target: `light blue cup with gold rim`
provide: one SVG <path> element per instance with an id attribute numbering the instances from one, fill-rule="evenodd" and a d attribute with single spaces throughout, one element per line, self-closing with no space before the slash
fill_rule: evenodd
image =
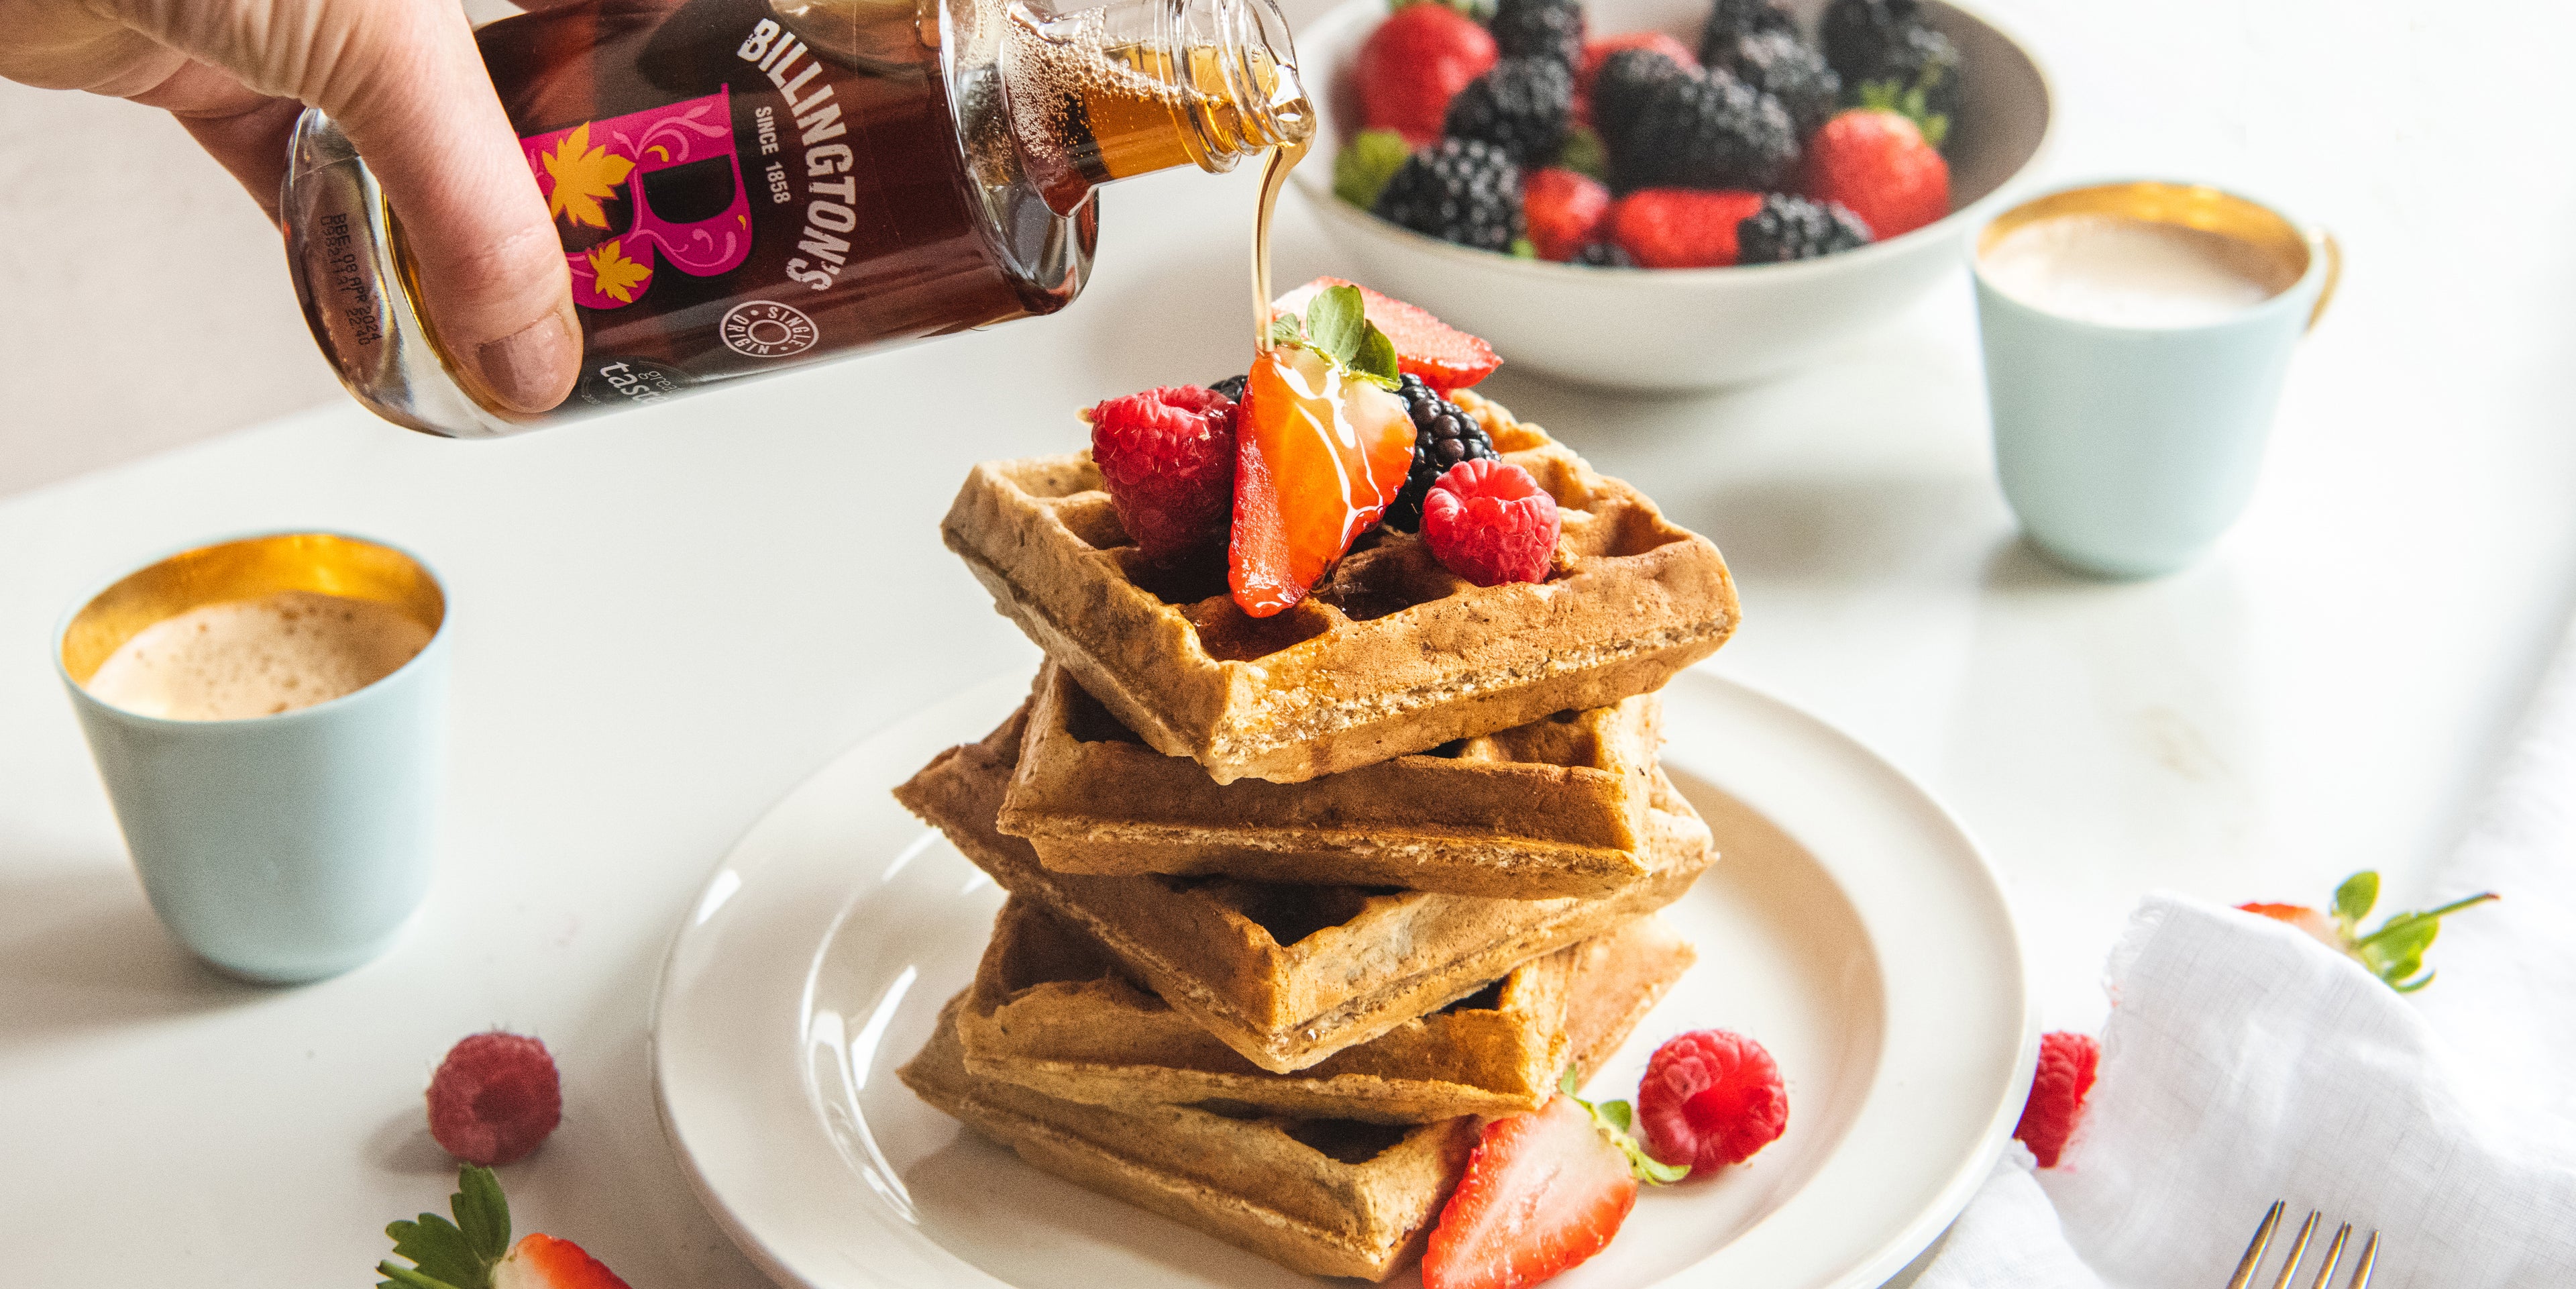
<path id="1" fill-rule="evenodd" d="M 2070 189 L 2027 201 L 1990 221 L 1975 242 L 1974 274 L 1999 480 L 2030 544 L 2054 560 L 2089 575 L 2131 579 L 2175 571 L 2207 553 L 2243 513 L 2258 479 L 2266 440 L 2293 351 L 2328 303 L 2340 272 L 2340 252 L 2330 235 L 2246 198 L 2204 185 L 2122 181 Z M 2280 286 L 2267 298 L 2193 325 L 2112 325 L 2046 309 L 1998 283 L 1988 257 L 2015 230 L 2066 216 L 2098 216 L 2168 225 L 2221 236 L 2264 261 Z"/>
<path id="2" fill-rule="evenodd" d="M 264 983 L 296 983 L 336 975 L 375 957 L 390 945 L 426 894 L 433 870 L 435 820 L 443 784 L 449 655 L 446 593 L 425 563 L 389 545 L 338 534 L 307 532 L 256 536 L 192 548 L 120 578 L 70 610 L 56 634 L 53 652 L 155 914 L 185 947 L 226 973 Z M 167 719 L 114 707 L 85 688 L 119 647 L 150 626 L 206 605 L 256 599 L 281 591 L 309 591 L 388 604 L 430 631 L 428 644 L 388 675 L 338 698 L 276 714 L 224 720 Z"/>

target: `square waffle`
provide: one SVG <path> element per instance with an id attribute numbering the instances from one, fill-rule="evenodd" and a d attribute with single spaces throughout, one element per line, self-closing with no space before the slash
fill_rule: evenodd
<path id="1" fill-rule="evenodd" d="M 923 1100 L 1015 1150 L 1028 1163 L 1064 1179 L 1184 1223 L 1303 1273 L 1382 1280 L 1409 1262 L 1462 1173 L 1479 1133 L 1479 1120 L 1463 1116 L 1411 1128 L 1337 1120 L 1228 1115 L 1196 1107 L 1151 1105 L 1120 1111 L 1058 1099 L 968 1069 L 956 1028 L 967 995 L 949 1002 L 931 1042 L 896 1073 Z"/>
<path id="2" fill-rule="evenodd" d="M 1245 616 L 1230 598 L 1221 564 L 1170 572 L 1137 557 L 1087 452 L 977 465 L 943 521 L 943 536 L 993 595 L 998 607 L 1150 747 L 1198 761 L 1219 783 L 1250 777 L 1293 783 L 1648 692 L 1724 643 L 1739 619 L 1736 592 L 1716 546 L 1665 519 L 1652 502 L 1494 404 L 1462 390 L 1455 401 L 1485 425 L 1505 459 L 1525 468 L 1560 504 L 1562 532 L 1548 581 L 1477 587 L 1446 571 L 1416 536 L 1380 529 L 1365 535 L 1306 601 L 1268 620 Z"/>
<path id="3" fill-rule="evenodd" d="M 1068 670 L 1050 660 L 1039 677 L 1026 739 L 998 821 L 1002 832 L 1029 839 L 1044 866 L 1059 872 L 1106 874 L 1219 874 L 1259 880 L 1374 885 L 1510 898 L 1607 894 L 1645 876 L 1643 845 L 1660 731 L 1660 698 L 1648 693 L 1588 711 L 1556 713 L 1522 726 L 1292 785 L 1253 780 L 1216 784 L 1196 762 L 1156 752 L 1083 691 Z"/>
<path id="4" fill-rule="evenodd" d="M 1385 1123 L 1429 1122 L 1464 1114 L 1494 1116 L 1534 1109 L 1547 1098 L 1567 1064 L 1595 1069 L 1693 959 L 1689 944 L 1651 916 L 1523 964 L 1475 994 L 1289 1076 L 1263 1072 L 1129 979 L 1097 943 L 1016 896 L 1005 906 L 956 1022 L 968 1069 L 1065 1100 L 1121 1108 L 1170 1103 Z M 1583 1022 L 1580 1046 L 1570 1042 L 1576 1020 Z"/>
<path id="5" fill-rule="evenodd" d="M 981 742 L 947 749 L 894 793 L 905 806 L 937 827 L 996 882 L 1088 932 L 1166 1001 L 1266 1071 L 1293 1072 L 1473 992 L 1522 962 L 1595 935 L 1677 899 L 1715 857 L 1710 831 L 1658 771 L 1648 811 L 1647 875 L 1607 896 L 1516 900 L 1349 886 L 1293 886 L 1222 879 L 1051 873 L 1025 840 L 1006 836 L 994 827 L 1025 736 L 1027 705 Z"/>

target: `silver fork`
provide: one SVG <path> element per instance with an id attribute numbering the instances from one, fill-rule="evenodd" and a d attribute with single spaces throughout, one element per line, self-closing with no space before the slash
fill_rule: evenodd
<path id="1" fill-rule="evenodd" d="M 2276 1200 L 2269 1208 L 2226 1289 L 2253 1289 L 2267 1250 L 2285 1212 L 2285 1203 Z M 2300 1227 L 2275 1278 L 2270 1283 L 2270 1289 L 2291 1289 L 2293 1278 L 2301 1267 L 2312 1239 L 2320 1226 L 2321 1214 L 2313 1209 Z M 2355 1231 L 2349 1222 L 2341 1224 L 2326 1248 L 2308 1289 L 2327 1289 L 2340 1264 L 2347 1243 Z M 2361 1247 L 2353 1274 L 2345 1289 L 2367 1289 L 2370 1282 L 2380 1235 L 2372 1229 Z"/>

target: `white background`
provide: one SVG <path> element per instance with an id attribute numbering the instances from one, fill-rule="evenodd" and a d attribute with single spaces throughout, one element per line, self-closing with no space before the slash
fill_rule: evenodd
<path id="1" fill-rule="evenodd" d="M 568 1078 L 565 1128 L 509 1177 L 523 1226 L 578 1237 L 638 1286 L 757 1284 L 690 1197 L 654 1121 L 643 1053 L 650 987 L 676 917 L 726 844 L 812 767 L 897 715 L 1035 656 L 936 540 L 935 521 L 971 461 L 1073 446 L 1075 406 L 1143 386 L 1233 372 L 1253 176 L 1144 178 L 1106 196 L 1100 275 L 1067 314 L 498 445 L 437 443 L 377 424 L 345 403 L 0 501 L 0 1227 L 18 1284 L 366 1284 L 386 1220 L 442 1204 L 453 1172 L 423 1134 L 419 1091 L 448 1043 L 495 1023 L 544 1036 Z M 2575 20 L 2565 6 L 2017 1 L 1989 5 L 2039 51 L 2061 95 L 2053 176 L 2195 176 L 2241 186 L 2334 227 L 2350 260 L 2341 298 L 2296 361 L 2264 485 L 2240 531 L 2202 567 L 2151 584 L 2103 585 L 2062 577 L 2020 548 L 1993 483 L 1964 277 L 1797 378 L 1700 401 L 1620 401 L 1500 375 L 1487 388 L 1721 543 L 1743 584 L 1746 628 L 1712 665 L 1800 702 L 1869 740 L 1952 804 L 2010 877 L 2052 1027 L 2099 1023 L 2099 957 L 2140 892 L 2165 885 L 2214 899 L 2321 898 L 2346 871 L 2382 867 L 2394 900 L 2427 899 L 2419 876 L 2459 833 L 2576 589 L 2576 324 L 2570 320 L 2576 189 L 2557 123 Z M 440 566 L 456 602 L 457 757 L 441 881 L 409 938 L 379 962 L 327 984 L 279 992 L 219 982 L 172 948 L 146 910 L 45 652 L 54 619 L 89 585 L 165 550 L 228 531 L 339 525 L 406 543 Z M 0 486 L 52 477 L 180 434 L 182 404 L 295 407 L 323 369 L 291 325 L 253 332 L 241 291 L 287 299 L 283 277 L 204 255 L 159 264 L 152 327 L 133 325 L 113 267 L 44 279 L 0 241 L 0 320 L 12 393 L 0 403 Z M 29 97 L 0 90 L 0 214 L 42 205 L 52 170 L 25 162 Z M 194 209 L 176 184 L 135 192 L 117 256 L 148 256 L 153 214 Z M 1333 266 L 1303 211 L 1287 213 L 1280 255 L 1284 283 Z M 186 371 L 185 390 L 135 374 Z"/>

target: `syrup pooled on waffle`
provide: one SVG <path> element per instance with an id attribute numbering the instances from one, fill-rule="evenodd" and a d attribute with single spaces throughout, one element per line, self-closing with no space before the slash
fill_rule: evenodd
<path id="1" fill-rule="evenodd" d="M 900 1078 L 919 1095 L 1051 1173 L 1157 1212 L 1303 1272 L 1384 1280 L 1421 1253 L 1488 1126 L 1542 1111 L 1604 1063 L 1692 961 L 1691 947 L 1655 917 L 1717 858 L 1710 830 L 1659 767 L 1661 686 L 1726 641 L 1739 607 L 1716 547 L 1469 386 L 1495 366 L 1489 349 L 1410 306 L 1324 279 L 1284 299 L 1252 373 L 1216 386 L 1157 389 L 1090 409 L 1091 450 L 977 466 L 942 525 L 945 539 L 1046 657 L 1028 702 L 982 739 L 947 749 L 895 793 L 1009 894 L 978 972 Z"/>

